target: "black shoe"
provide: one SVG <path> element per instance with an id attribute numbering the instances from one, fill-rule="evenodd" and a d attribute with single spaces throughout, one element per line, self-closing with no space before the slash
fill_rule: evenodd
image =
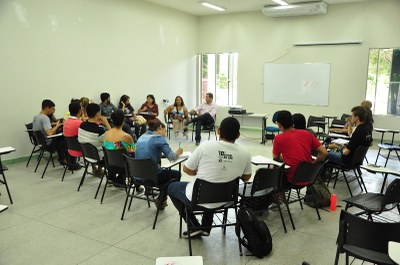
<path id="1" fill-rule="evenodd" d="M 68 170 L 78 170 L 82 168 L 82 166 L 80 164 L 76 163 L 76 164 L 68 166 Z"/>
<path id="2" fill-rule="evenodd" d="M 190 232 L 190 237 L 193 238 L 202 236 L 203 232 L 201 229 L 197 229 Z M 183 231 L 182 237 L 187 239 L 188 237 L 188 233 L 186 230 L 184 233 Z"/>
<path id="3" fill-rule="evenodd" d="M 200 145 L 200 141 L 196 141 L 195 145 L 198 146 Z"/>
<path id="4" fill-rule="evenodd" d="M 63 166 L 67 166 L 68 165 L 68 161 L 67 163 L 66 159 L 61 159 L 63 160 L 59 160 L 59 163 Z"/>
<path id="5" fill-rule="evenodd" d="M 156 198 L 154 202 L 155 204 L 157 209 L 160 210 L 164 210 L 166 206 L 167 207 L 168 206 L 167 201 L 167 196 L 164 200 L 164 201 L 161 202 L 157 197 L 157 200 Z"/>

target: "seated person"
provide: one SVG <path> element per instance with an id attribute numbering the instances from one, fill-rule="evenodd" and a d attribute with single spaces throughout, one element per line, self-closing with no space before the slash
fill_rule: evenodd
<path id="1" fill-rule="evenodd" d="M 228 117 L 223 120 L 218 129 L 219 141 L 208 141 L 203 143 L 196 149 L 185 163 L 183 169 L 189 176 L 193 176 L 193 180 L 189 182 L 176 182 L 169 184 L 168 193 L 174 205 L 182 217 L 185 216 L 186 212 L 182 212 L 183 205 L 191 206 L 192 192 L 194 183 L 196 178 L 203 179 L 212 182 L 227 182 L 239 177 L 244 181 L 249 180 L 252 172 L 251 165 L 251 155 L 245 147 L 234 142 L 240 137 L 240 124 L 234 117 Z M 201 225 L 192 212 L 188 212 L 189 222 L 189 227 L 194 228 L 193 232 L 191 228 L 191 237 L 204 236 L 208 236 L 212 229 L 200 229 L 195 227 L 206 226 L 211 226 L 213 219 L 213 214 L 207 212 L 203 214 Z M 183 232 L 183 237 L 188 238 L 187 232 Z"/>
<path id="2" fill-rule="evenodd" d="M 61 127 L 60 120 L 57 120 L 52 128 L 50 117 L 48 117 L 53 116 L 54 118 L 55 106 L 54 102 L 48 99 L 42 100 L 42 109 L 40 113 L 33 117 L 33 131 L 41 131 L 44 136 L 50 136 L 56 134 Z M 47 145 L 56 150 L 58 155 L 58 160 L 61 165 L 67 165 L 66 157 L 66 153 L 64 141 L 63 137 L 58 137 L 50 139 L 46 139 Z"/>
<path id="3" fill-rule="evenodd" d="M 87 121 L 88 117 L 87 118 L 86 108 L 89 103 L 95 103 L 93 102 L 86 97 L 82 97 L 80 100 L 80 104 L 82 109 L 81 114 L 82 115 L 78 118 L 83 121 Z"/>
<path id="4" fill-rule="evenodd" d="M 175 151 L 176 152 L 172 151 L 165 138 L 166 133 L 166 129 L 164 124 L 157 119 L 155 119 L 148 122 L 148 131 L 139 138 L 136 144 L 136 149 L 135 158 L 142 159 L 150 159 L 155 166 L 158 177 L 158 183 L 162 185 L 167 183 L 173 180 L 180 181 L 181 175 L 180 171 L 169 169 L 163 169 L 161 166 L 161 155 L 164 154 L 168 160 L 173 161 L 177 159 L 183 152 L 183 148 L 179 148 Z M 163 210 L 167 205 L 167 190 L 168 186 L 166 184 L 162 192 L 162 199 L 159 195 L 155 202 L 158 209 Z"/>
<path id="5" fill-rule="evenodd" d="M 191 114 L 196 114 L 197 116 L 190 121 L 196 124 L 195 135 L 196 145 L 198 146 L 200 144 L 201 138 L 201 129 L 203 125 L 210 125 L 214 123 L 215 123 L 215 118 L 217 110 L 217 106 L 213 101 L 213 94 L 211 93 L 207 93 L 205 99 L 206 103 L 203 104 L 190 111 Z M 188 122 L 184 125 L 186 125 L 190 122 Z"/>
<path id="6" fill-rule="evenodd" d="M 296 113 L 292 115 L 293 121 L 293 127 L 296 129 L 304 130 L 308 130 L 311 133 L 316 137 L 317 137 L 316 133 L 311 129 L 306 127 L 306 120 L 303 114 L 299 113 Z"/>
<path id="7" fill-rule="evenodd" d="M 118 109 L 111 103 L 110 98 L 110 94 L 108 93 L 101 93 L 100 97 L 102 102 L 99 105 L 100 109 L 100 113 L 103 117 L 104 115 L 111 123 L 111 114 Z M 124 124 L 122 128 L 123 130 L 124 131 L 129 134 L 133 137 L 133 134 L 131 129 L 129 125 L 128 124 Z M 111 126 L 113 125 L 111 124 L 110 124 Z"/>
<path id="8" fill-rule="evenodd" d="M 183 121 L 186 120 L 188 123 L 189 119 L 188 111 L 184 104 L 182 97 L 178 96 L 175 99 L 174 104 L 169 106 L 164 110 L 164 114 L 168 115 L 171 120 L 173 124 L 173 129 L 175 137 L 177 137 L 179 133 L 179 132 L 183 127 L 183 135 L 187 137 L 188 139 L 187 125 L 185 125 Z"/>
<path id="9" fill-rule="evenodd" d="M 126 118 L 125 123 L 129 125 L 129 127 L 134 127 L 135 129 L 135 135 L 137 140 L 142 134 L 146 132 L 146 124 L 139 124 L 137 115 L 134 113 L 134 109 L 130 103 L 130 97 L 126 95 L 122 95 L 120 99 L 120 102 L 118 108 L 122 110 L 123 111 L 125 116 L 131 116 Z"/>
<path id="10" fill-rule="evenodd" d="M 139 113 L 140 114 L 148 121 L 154 120 L 159 114 L 158 106 L 155 101 L 155 97 L 151 94 L 148 94 L 146 98 L 146 102 L 142 104 L 142 105 L 138 111 Z"/>
<path id="11" fill-rule="evenodd" d="M 78 130 L 82 121 L 77 118 L 80 117 L 81 113 L 81 107 L 79 102 L 74 102 L 69 103 L 69 118 L 64 121 L 63 132 L 64 136 L 67 137 L 77 137 L 78 135 Z M 77 157 L 81 157 L 82 156 L 82 152 L 68 149 L 69 157 L 68 165 L 68 169 L 72 170 L 76 170 L 81 168 L 81 166 L 77 161 Z"/>
<path id="12" fill-rule="evenodd" d="M 306 130 L 297 130 L 293 128 L 293 121 L 291 113 L 286 110 L 281 110 L 277 116 L 277 123 L 279 128 L 282 132 L 282 134 L 277 135 L 274 140 L 273 147 L 273 159 L 277 161 L 284 162 L 291 167 L 285 172 L 287 176 L 282 179 L 282 187 L 286 189 L 290 188 L 293 176 L 300 162 L 305 161 L 311 163 L 322 161 L 327 155 L 327 151 L 321 144 L 316 137 Z M 317 152 L 317 156 L 315 160 L 312 160 L 311 153 L 314 148 Z M 297 183 L 300 185 L 306 185 L 310 183 Z"/>
<path id="13" fill-rule="evenodd" d="M 111 117 L 114 127 L 110 129 L 105 133 L 104 140 L 103 144 L 105 149 L 110 150 L 117 150 L 124 149 L 129 154 L 134 155 L 135 151 L 135 145 L 132 136 L 123 131 L 122 129 L 125 119 L 124 113 L 120 110 L 117 110 L 111 114 Z M 122 186 L 126 185 L 126 178 L 125 171 L 121 172 L 119 169 L 115 169 L 111 167 L 112 168 L 108 168 L 108 173 L 114 177 L 110 179 L 118 186 Z"/>
<path id="14" fill-rule="evenodd" d="M 104 142 L 104 147 L 109 150 L 113 150 L 126 149 L 127 153 L 134 154 L 135 152 L 135 145 L 132 136 L 124 132 L 122 128 L 125 118 L 124 114 L 121 109 L 111 113 L 111 117 L 114 127 L 109 130 L 105 133 Z"/>
<path id="15" fill-rule="evenodd" d="M 372 106 L 372 102 L 368 100 L 365 100 L 361 102 L 361 106 L 365 108 L 367 112 L 367 114 L 365 120 L 365 124 L 367 127 L 371 132 L 372 134 L 373 129 L 373 125 L 374 121 L 372 112 L 371 110 Z"/>
<path id="16" fill-rule="evenodd" d="M 105 92 L 106 93 L 101 93 L 100 97 L 101 99 L 101 103 L 99 104 L 100 110 L 100 114 L 105 117 L 110 118 L 112 112 L 114 112 L 117 108 L 111 102 L 110 98 L 110 94 Z"/>
<path id="17" fill-rule="evenodd" d="M 78 141 L 81 143 L 90 143 L 94 145 L 97 149 L 101 160 L 104 156 L 102 148 L 104 140 L 105 131 L 111 129 L 107 117 L 100 115 L 100 108 L 98 104 L 93 103 L 89 103 L 86 108 L 88 119 L 87 121 L 81 123 L 78 132 Z M 102 122 L 102 126 L 99 125 L 98 122 Z"/>
<path id="18" fill-rule="evenodd" d="M 361 145 L 365 146 L 369 146 L 372 141 L 372 133 L 369 127 L 365 124 L 365 120 L 367 116 L 367 112 L 365 108 L 361 106 L 356 106 L 351 110 L 352 114 L 350 124 L 351 126 L 355 125 L 356 126 L 350 138 L 349 143 L 345 146 L 341 146 L 334 144 L 329 144 L 329 149 L 331 149 L 328 154 L 328 158 L 330 163 L 342 165 L 346 165 L 350 164 L 353 154 L 357 147 Z"/>
<path id="19" fill-rule="evenodd" d="M 342 127 L 344 128 L 334 128 L 336 127 L 329 128 L 329 132 L 337 133 L 341 134 L 348 135 L 350 136 L 353 130 L 353 128 L 350 124 L 351 117 L 347 117 L 349 118 L 346 118 L 346 124 Z"/>

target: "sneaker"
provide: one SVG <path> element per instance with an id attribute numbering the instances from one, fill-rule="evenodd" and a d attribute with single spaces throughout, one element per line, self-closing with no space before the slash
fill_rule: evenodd
<path id="1" fill-rule="evenodd" d="M 101 168 L 98 169 L 93 172 L 94 177 L 95 176 L 101 178 L 105 173 Z"/>
<path id="2" fill-rule="evenodd" d="M 196 141 L 195 145 L 197 146 L 201 145 L 199 144 L 201 143 Z"/>
<path id="3" fill-rule="evenodd" d="M 200 235 L 208 237 L 210 234 L 210 232 L 206 231 L 202 231 L 202 234 Z"/>
<path id="4" fill-rule="evenodd" d="M 190 237 L 193 238 L 202 236 L 203 232 L 201 229 L 197 229 L 190 232 Z M 187 239 L 188 237 L 188 233 L 186 230 L 184 233 L 183 231 L 182 237 Z"/>
<path id="5" fill-rule="evenodd" d="M 141 193 L 144 192 L 144 188 L 140 186 L 136 186 L 135 188 L 135 192 L 137 193 Z"/>

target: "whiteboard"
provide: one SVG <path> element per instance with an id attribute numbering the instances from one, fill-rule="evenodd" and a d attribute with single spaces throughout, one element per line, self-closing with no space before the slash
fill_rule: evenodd
<path id="1" fill-rule="evenodd" d="M 324 63 L 287 64 L 272 64 L 268 63 L 264 65 L 264 94 L 263 103 L 286 104 L 313 105 L 324 106 L 328 106 L 329 96 L 330 64 Z"/>

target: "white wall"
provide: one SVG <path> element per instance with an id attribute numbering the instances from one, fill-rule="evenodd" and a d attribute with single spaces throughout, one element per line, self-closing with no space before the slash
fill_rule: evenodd
<path id="1" fill-rule="evenodd" d="M 32 121 L 33 116 L 40 111 L 41 101 L 45 98 L 51 98 L 56 104 L 56 116 L 63 117 L 70 99 L 86 96 L 98 102 L 100 93 L 106 91 L 111 94 L 112 101 L 116 103 L 122 94 L 130 95 L 133 106 L 137 109 L 145 100 L 145 96 L 150 93 L 154 94 L 159 105 L 163 109 L 162 98 L 173 100 L 176 95 L 181 95 L 189 106 L 195 105 L 195 59 L 197 48 L 197 17 L 137 0 L 34 0 L 21 0 L 17 1 L 1 0 L 0 5 L 0 84 L 2 105 L 0 146 L 14 146 L 18 151 L 4 158 L 28 155 L 32 147 L 24 130 L 24 124 Z"/>
<path id="2" fill-rule="evenodd" d="M 344 112 L 348 113 L 352 107 L 358 104 L 365 98 L 368 56 L 369 49 L 379 47 L 400 47 L 400 37 L 398 33 L 400 1 L 394 0 L 384 0 L 371 2 L 336 5 L 329 5 L 328 15 L 320 16 L 281 18 L 270 18 L 263 15 L 261 11 L 210 16 L 204 16 L 199 19 L 199 52 L 239 52 L 238 81 L 238 104 L 246 107 L 249 111 L 271 114 L 280 109 L 287 109 L 293 112 L 301 112 L 306 115 L 321 115 L 325 114 L 340 115 Z M 285 63 L 331 63 L 329 107 L 263 104 L 263 66 L 266 62 Z M 310 47 L 293 47 L 293 43 L 299 42 L 342 41 L 344 40 L 363 40 L 363 45 L 324 46 Z M 375 127 L 400 128 L 399 117 L 375 117 Z"/>

